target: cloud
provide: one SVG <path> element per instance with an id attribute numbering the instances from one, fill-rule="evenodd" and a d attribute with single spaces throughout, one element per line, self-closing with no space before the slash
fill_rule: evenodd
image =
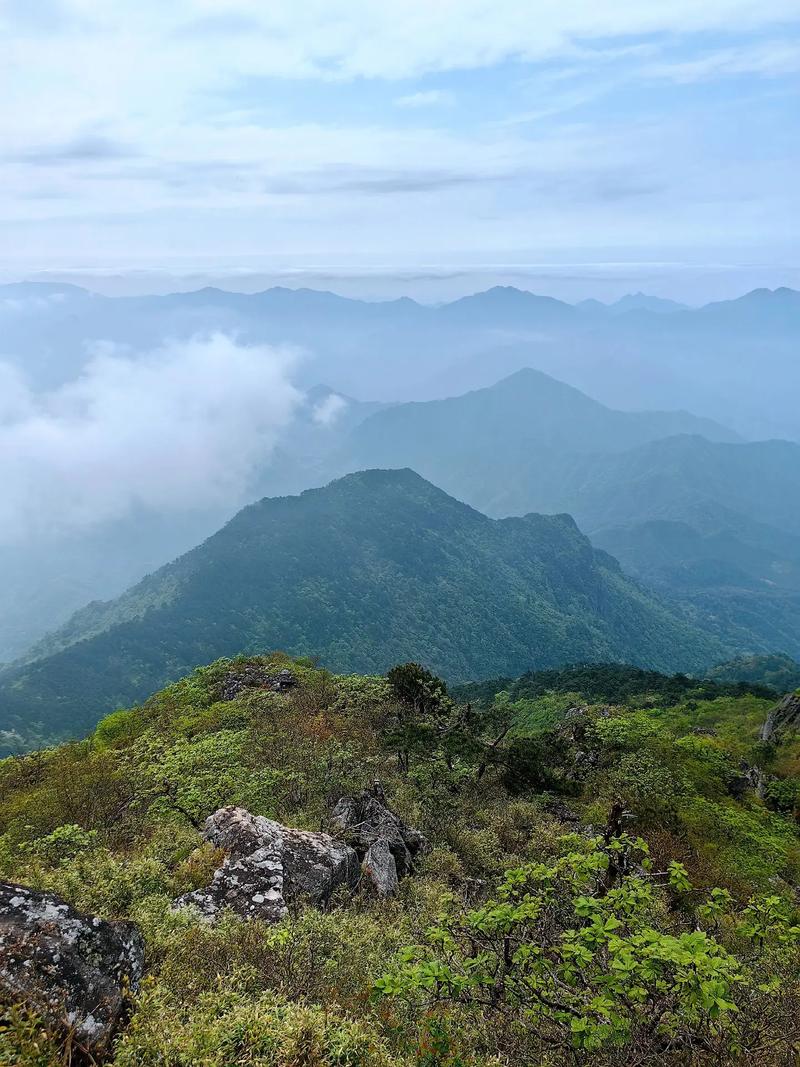
<path id="1" fill-rule="evenodd" d="M 800 43 L 789 41 L 770 41 L 736 48 L 728 48 L 711 51 L 690 60 L 653 63 L 644 66 L 639 73 L 646 78 L 672 81 L 679 84 L 689 84 L 721 77 L 741 75 L 754 75 L 762 77 L 778 77 L 800 72 Z"/>
<path id="2" fill-rule="evenodd" d="M 317 424 L 323 426 L 332 426 L 348 406 L 348 400 L 337 393 L 330 393 L 317 403 L 312 410 L 312 420 Z"/>
<path id="3" fill-rule="evenodd" d="M 239 504 L 256 469 L 268 459 L 280 430 L 290 422 L 302 397 L 288 377 L 298 355 L 291 350 L 264 346 L 245 346 L 229 336 L 221 335 L 169 343 L 154 352 L 136 355 L 100 344 L 80 378 L 53 392 L 35 396 L 15 369 L 0 363 L 0 450 L 4 486 L 0 499 L 0 543 L 13 543 L 40 536 L 50 536 L 123 517 L 141 507 L 165 514 Z"/>
<path id="4" fill-rule="evenodd" d="M 424 108 L 432 106 L 452 106 L 455 102 L 455 96 L 452 92 L 445 90 L 421 91 L 395 98 L 394 102 L 396 106 L 404 108 Z"/>
<path id="5" fill-rule="evenodd" d="M 47 166 L 65 163 L 85 164 L 100 161 L 124 159 L 131 155 L 131 151 L 124 145 L 104 136 L 96 134 L 83 134 L 66 142 L 34 147 L 24 152 L 20 158 L 21 161 Z"/>
<path id="6" fill-rule="evenodd" d="M 266 248 L 318 254 L 455 252 L 468 243 L 475 250 L 638 246 L 645 234 L 654 247 L 674 238 L 673 212 L 684 217 L 691 244 L 706 238 L 702 219 L 725 199 L 706 244 L 735 239 L 742 248 L 780 238 L 795 206 L 796 150 L 779 128 L 729 106 L 727 115 L 707 117 L 708 137 L 696 99 L 661 92 L 657 82 L 704 81 L 738 70 L 790 72 L 800 18 L 796 0 L 656 0 L 633 5 L 627 0 L 567 0 L 531 5 L 528 0 L 211 0 L 36 0 L 0 0 L 4 61 L 0 66 L 0 164 L 4 261 L 23 271 L 40 266 L 154 264 L 171 255 L 207 261 L 263 255 Z M 611 167 L 629 170 L 633 186 L 647 188 L 656 172 L 673 193 L 647 215 L 580 219 L 558 210 L 566 197 L 545 192 L 523 204 L 530 187 L 513 189 L 513 176 L 541 172 L 571 180 Z M 759 189 L 767 220 L 746 222 L 738 189 Z M 679 120 L 641 152 L 636 120 L 664 127 L 677 110 Z M 780 156 L 765 176 L 743 166 Z M 742 173 L 721 192 L 717 175 L 730 170 Z M 763 39 L 780 33 L 785 37 L 784 51 Z M 686 160 L 696 170 L 687 186 L 682 172 Z M 459 107 L 444 108 L 455 85 Z M 401 200 L 417 192 L 413 214 Z M 695 58 L 701 46 L 716 57 Z"/>

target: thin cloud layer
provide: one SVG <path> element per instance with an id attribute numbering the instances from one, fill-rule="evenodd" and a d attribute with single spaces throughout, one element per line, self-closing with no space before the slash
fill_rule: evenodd
<path id="1" fill-rule="evenodd" d="M 241 503 L 253 472 L 267 461 L 281 429 L 289 423 L 302 396 L 289 380 L 297 354 L 288 349 L 238 344 L 232 337 L 220 335 L 166 344 L 155 352 L 136 355 L 100 345 L 79 379 L 50 394 L 34 395 L 14 368 L 0 363 L 0 453 L 3 470 L 3 492 L 0 496 L 0 544 L 12 544 L 43 536 L 53 536 L 123 517 L 137 508 L 152 509 L 165 514 Z"/>
<path id="2" fill-rule="evenodd" d="M 431 253 L 522 252 L 594 252 L 604 259 L 680 259 L 684 249 L 714 263 L 721 249 L 736 248 L 736 263 L 791 256 L 796 235 L 798 148 L 787 132 L 796 119 L 800 16 L 796 0 L 647 0 L 562 0 L 384 0 L 225 0 L 108 0 L 0 0 L 0 35 L 5 49 L 0 71 L 0 173 L 4 184 L 0 265 L 25 272 L 47 266 L 153 267 L 176 253 L 194 264 L 303 253 L 311 262 L 353 254 L 412 255 L 427 263 Z M 713 84 L 726 80 L 724 107 L 714 95 Z"/>

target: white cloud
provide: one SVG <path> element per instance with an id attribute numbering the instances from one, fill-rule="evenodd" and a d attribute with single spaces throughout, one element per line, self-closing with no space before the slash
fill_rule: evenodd
<path id="1" fill-rule="evenodd" d="M 424 108 L 434 106 L 452 106 L 455 102 L 455 94 L 446 90 L 428 90 L 397 97 L 394 102 L 396 106 L 404 108 Z"/>
<path id="2" fill-rule="evenodd" d="M 340 395 L 335 393 L 330 393 L 316 404 L 312 412 L 312 420 L 319 425 L 326 426 L 332 426 L 347 407 L 348 401 Z"/>
<path id="3" fill-rule="evenodd" d="M 292 418 L 301 396 L 288 377 L 297 355 L 290 350 L 261 346 L 246 347 L 226 335 L 164 344 L 159 350 L 138 356 L 100 345 L 80 378 L 46 395 L 34 395 L 12 367 L 0 363 L 0 461 L 3 472 L 3 490 L 0 496 L 0 543 L 10 543 L 39 535 L 52 535 L 123 517 L 140 506 L 168 513 L 240 503 L 252 472 L 268 458 L 280 431 Z"/>
<path id="4" fill-rule="evenodd" d="M 640 74 L 645 77 L 668 80 L 681 84 L 686 84 L 726 76 L 749 74 L 766 77 L 775 77 L 800 72 L 800 44 L 789 41 L 770 41 L 744 47 L 719 49 L 690 60 L 647 64 L 641 69 Z"/>
<path id="5" fill-rule="evenodd" d="M 588 126 L 553 131 L 554 117 L 583 106 L 616 79 L 594 77 L 592 64 L 629 63 L 639 81 L 651 77 L 691 80 L 721 75 L 743 61 L 736 56 L 654 71 L 660 55 L 672 54 L 694 35 L 717 35 L 719 46 L 778 27 L 787 35 L 786 55 L 755 59 L 791 68 L 791 26 L 800 20 L 796 0 L 602 0 L 328 0 L 106 0 L 0 0 L 0 29 L 4 53 L 0 71 L 0 175 L 3 185 L 0 258 L 24 269 L 42 266 L 85 264 L 151 266 L 173 248 L 185 257 L 234 258 L 274 250 L 277 255 L 359 252 L 359 244 L 391 255 L 432 246 L 453 251 L 471 234 L 475 248 L 485 241 L 480 226 L 490 229 L 495 247 L 540 248 L 555 207 L 537 186 L 532 192 L 525 227 L 506 210 L 522 199 L 490 192 L 481 200 L 473 184 L 511 173 L 553 173 L 560 164 L 567 183 L 615 157 L 627 168 L 638 148 L 615 137 L 613 113 Z M 448 95 L 411 80 L 426 75 L 489 67 L 507 60 L 587 65 L 589 86 L 521 85 L 505 100 L 487 98 L 487 119 L 466 123 L 462 108 L 434 110 Z M 353 90 L 332 86 L 350 100 L 330 123 L 314 122 L 317 93 L 306 81 L 358 82 L 363 106 L 353 107 Z M 402 217 L 394 194 L 413 190 L 423 202 L 439 182 L 438 209 Z M 451 131 L 423 127 L 431 115 L 454 118 Z M 570 215 L 553 221 L 561 245 L 572 228 Z M 636 49 L 653 49 L 653 74 L 642 70 Z M 619 228 L 616 217 L 603 229 L 603 242 L 616 242 Z M 416 130 L 398 122 L 397 106 L 417 117 Z M 373 90 L 369 79 L 399 83 L 395 91 Z M 337 202 L 320 207 L 318 194 L 334 191 Z M 669 171 L 675 153 L 666 145 L 661 170 Z M 516 126 L 488 129 L 504 113 Z"/>

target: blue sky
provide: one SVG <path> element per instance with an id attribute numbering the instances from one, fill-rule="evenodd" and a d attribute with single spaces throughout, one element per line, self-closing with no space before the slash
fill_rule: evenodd
<path id="1" fill-rule="evenodd" d="M 0 146 L 0 271 L 6 278 L 44 271 L 189 273 L 217 278 L 233 272 L 280 278 L 283 272 L 349 278 L 369 296 L 413 288 L 407 278 L 426 274 L 509 280 L 560 295 L 613 294 L 637 284 L 678 297 L 731 295 L 755 284 L 800 284 L 796 250 L 800 236 L 800 9 L 795 0 L 642 1 L 589 0 L 346 0 L 107 0 L 0 0 Z M 434 297 L 476 287 L 469 280 L 429 290 Z"/>

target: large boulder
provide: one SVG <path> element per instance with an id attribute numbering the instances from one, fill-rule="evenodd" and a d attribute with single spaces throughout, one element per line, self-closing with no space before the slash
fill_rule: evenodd
<path id="1" fill-rule="evenodd" d="M 126 1013 L 128 992 L 136 990 L 143 971 L 144 947 L 137 926 L 128 922 L 110 922 L 78 912 L 57 896 L 0 881 L 0 1000 L 9 1004 L 21 1004 L 39 1015 L 52 1027 L 72 1035 L 73 1040 L 93 1056 L 103 1055 Z"/>
<path id="2" fill-rule="evenodd" d="M 218 698 L 222 701 L 231 701 L 247 690 L 257 689 L 280 693 L 284 693 L 297 686 L 297 679 L 293 672 L 286 668 L 280 670 L 276 672 L 257 665 L 247 664 L 228 671 L 221 681 L 218 690 Z"/>
<path id="3" fill-rule="evenodd" d="M 291 828 L 262 816 L 255 816 L 242 807 L 225 807 L 212 814 L 204 823 L 203 838 L 227 853 L 224 863 L 215 871 L 210 886 L 181 896 L 176 902 L 177 907 L 193 905 L 210 919 L 227 908 L 244 917 L 278 921 L 286 914 L 288 903 L 301 899 L 317 905 L 325 905 L 338 888 L 355 889 L 360 879 L 359 859 L 353 849 L 330 835 Z"/>
<path id="4" fill-rule="evenodd" d="M 781 740 L 781 735 L 788 731 L 800 729 L 800 692 L 788 694 L 770 711 L 766 720 L 761 729 L 759 737 L 761 741 L 777 743 Z"/>
<path id="5" fill-rule="evenodd" d="M 354 796 L 343 796 L 335 806 L 331 817 L 333 825 L 341 832 L 344 840 L 354 848 L 361 860 L 363 873 L 379 896 L 388 896 L 396 891 L 399 880 L 413 872 L 416 857 L 427 848 L 426 838 L 417 830 L 409 826 L 389 807 L 380 784 L 376 782 L 371 790 L 365 790 Z"/>

